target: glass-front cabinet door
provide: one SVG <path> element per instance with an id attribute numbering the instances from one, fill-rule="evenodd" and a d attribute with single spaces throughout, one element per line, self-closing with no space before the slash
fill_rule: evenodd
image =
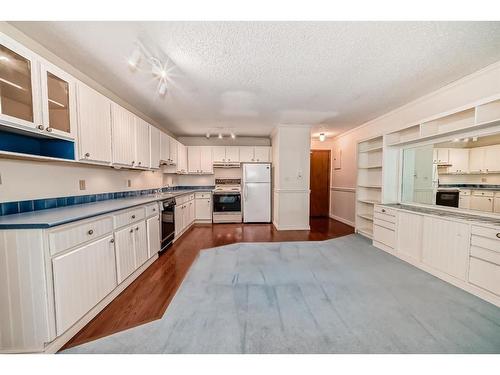
<path id="1" fill-rule="evenodd" d="M 37 64 L 33 54 L 18 43 L 0 34 L 0 123 L 4 124 L 32 128 L 36 128 L 41 122 L 39 106 Z"/>
<path id="2" fill-rule="evenodd" d="M 48 62 L 41 62 L 40 67 L 42 100 L 43 130 L 50 133 L 65 137 L 74 138 L 74 128 L 76 127 L 75 118 L 75 94 L 75 83 L 73 78 L 68 74 Z"/>

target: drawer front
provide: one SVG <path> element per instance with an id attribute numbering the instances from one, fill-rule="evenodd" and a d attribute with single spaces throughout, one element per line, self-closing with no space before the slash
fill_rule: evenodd
<path id="1" fill-rule="evenodd" d="M 472 235 L 471 240 L 471 245 L 483 248 L 492 251 L 496 252 L 500 254 L 500 241 L 480 236 Z"/>
<path id="2" fill-rule="evenodd" d="M 114 215 L 114 227 L 117 228 L 136 222 L 145 218 L 145 210 L 143 206 L 141 207 L 130 210 L 125 211 Z"/>
<path id="3" fill-rule="evenodd" d="M 52 230 L 48 233 L 49 241 L 50 254 L 54 255 L 71 248 L 112 232 L 113 228 L 112 216 L 102 218 L 84 221 L 73 224 Z"/>
<path id="4" fill-rule="evenodd" d="M 389 247 L 394 248 L 395 244 L 395 231 L 378 225 L 375 222 L 373 229 L 373 239 L 378 242 L 382 243 Z"/>
<path id="5" fill-rule="evenodd" d="M 476 258 L 478 258 L 495 264 L 500 266 L 500 252 L 492 251 L 481 247 L 477 247 L 473 245 L 470 250 L 470 255 Z"/>
<path id="6" fill-rule="evenodd" d="M 474 191 L 473 190 L 472 195 L 479 196 L 490 197 L 494 197 L 494 192 L 492 191 Z"/>
<path id="7" fill-rule="evenodd" d="M 382 206 L 376 206 L 375 205 L 374 212 L 376 212 L 392 216 L 396 216 L 396 211 Z"/>
<path id="8" fill-rule="evenodd" d="M 478 259 L 474 258 L 470 258 L 469 279 L 470 283 L 480 287 L 497 295 L 500 295 L 500 266 Z"/>
<path id="9" fill-rule="evenodd" d="M 497 248 L 499 248 L 500 246 L 500 228 L 496 229 L 497 228 L 489 228 L 477 226 L 473 225 L 471 231 L 472 235 L 475 235 L 487 238 L 493 240 L 498 241 Z M 494 250 L 496 249 L 491 249 Z"/>
<path id="10" fill-rule="evenodd" d="M 192 193 L 188 195 L 188 201 L 195 199 L 195 195 L 196 194 Z"/>
<path id="11" fill-rule="evenodd" d="M 374 220 L 374 224 L 387 229 L 392 230 L 394 231 L 396 226 L 395 223 L 388 222 L 384 220 L 378 220 L 376 217 Z"/>
<path id="12" fill-rule="evenodd" d="M 469 196 L 471 195 L 471 191 L 469 190 L 460 190 L 459 193 L 460 196 Z"/>
<path id="13" fill-rule="evenodd" d="M 155 204 L 150 204 L 145 207 L 147 217 L 157 215 L 159 211 L 159 207 L 158 203 L 153 203 Z"/>
<path id="14" fill-rule="evenodd" d="M 195 194 L 195 198 L 198 199 L 204 199 L 211 198 L 211 193 L 209 192 L 196 192 Z"/>
<path id="15" fill-rule="evenodd" d="M 380 213 L 375 211 L 374 214 L 374 219 L 381 220 L 391 223 L 395 224 L 396 222 L 396 216 L 389 215 L 384 213 Z"/>

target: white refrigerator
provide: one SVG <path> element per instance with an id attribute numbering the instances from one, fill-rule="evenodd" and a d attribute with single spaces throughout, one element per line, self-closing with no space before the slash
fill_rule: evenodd
<path id="1" fill-rule="evenodd" d="M 271 163 L 260 163 L 258 164 L 243 164 L 243 189 L 242 193 L 243 197 L 243 222 L 247 223 L 258 222 L 263 222 L 267 223 L 271 222 Z"/>

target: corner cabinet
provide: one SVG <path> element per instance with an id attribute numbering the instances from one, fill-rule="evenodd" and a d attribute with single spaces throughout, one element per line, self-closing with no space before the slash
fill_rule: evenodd
<path id="1" fill-rule="evenodd" d="M 79 160 L 107 164 L 111 163 L 112 159 L 111 140 L 111 101 L 96 91 L 81 82 L 77 82 L 77 107 Z"/>

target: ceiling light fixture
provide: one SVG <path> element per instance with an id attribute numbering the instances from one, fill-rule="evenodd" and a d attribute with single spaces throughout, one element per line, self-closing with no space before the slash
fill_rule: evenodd
<path id="1" fill-rule="evenodd" d="M 234 134 L 232 131 L 231 136 L 231 138 L 234 139 L 236 138 L 235 132 Z"/>
<path id="2" fill-rule="evenodd" d="M 469 138 L 465 138 L 464 137 L 463 142 L 469 142 Z"/>
<path id="3" fill-rule="evenodd" d="M 136 69 L 141 59 L 142 55 L 140 48 L 137 46 L 132 53 L 128 60 L 128 63 L 131 68 Z"/>
<path id="4" fill-rule="evenodd" d="M 210 137 L 210 133 L 207 132 L 205 136 L 208 140 Z"/>
<path id="5" fill-rule="evenodd" d="M 460 142 L 460 139 L 459 138 L 455 138 L 455 140 L 454 138 L 452 142 Z"/>
<path id="6" fill-rule="evenodd" d="M 473 137 L 472 140 L 473 142 L 477 142 L 478 141 L 478 137 Z"/>
<path id="7" fill-rule="evenodd" d="M 9 61 L 9 58 L 6 56 L 0 56 L 0 61 Z"/>
<path id="8" fill-rule="evenodd" d="M 319 137 L 319 141 L 322 142 L 324 142 L 326 140 L 326 136 L 325 133 L 320 133 Z"/>

